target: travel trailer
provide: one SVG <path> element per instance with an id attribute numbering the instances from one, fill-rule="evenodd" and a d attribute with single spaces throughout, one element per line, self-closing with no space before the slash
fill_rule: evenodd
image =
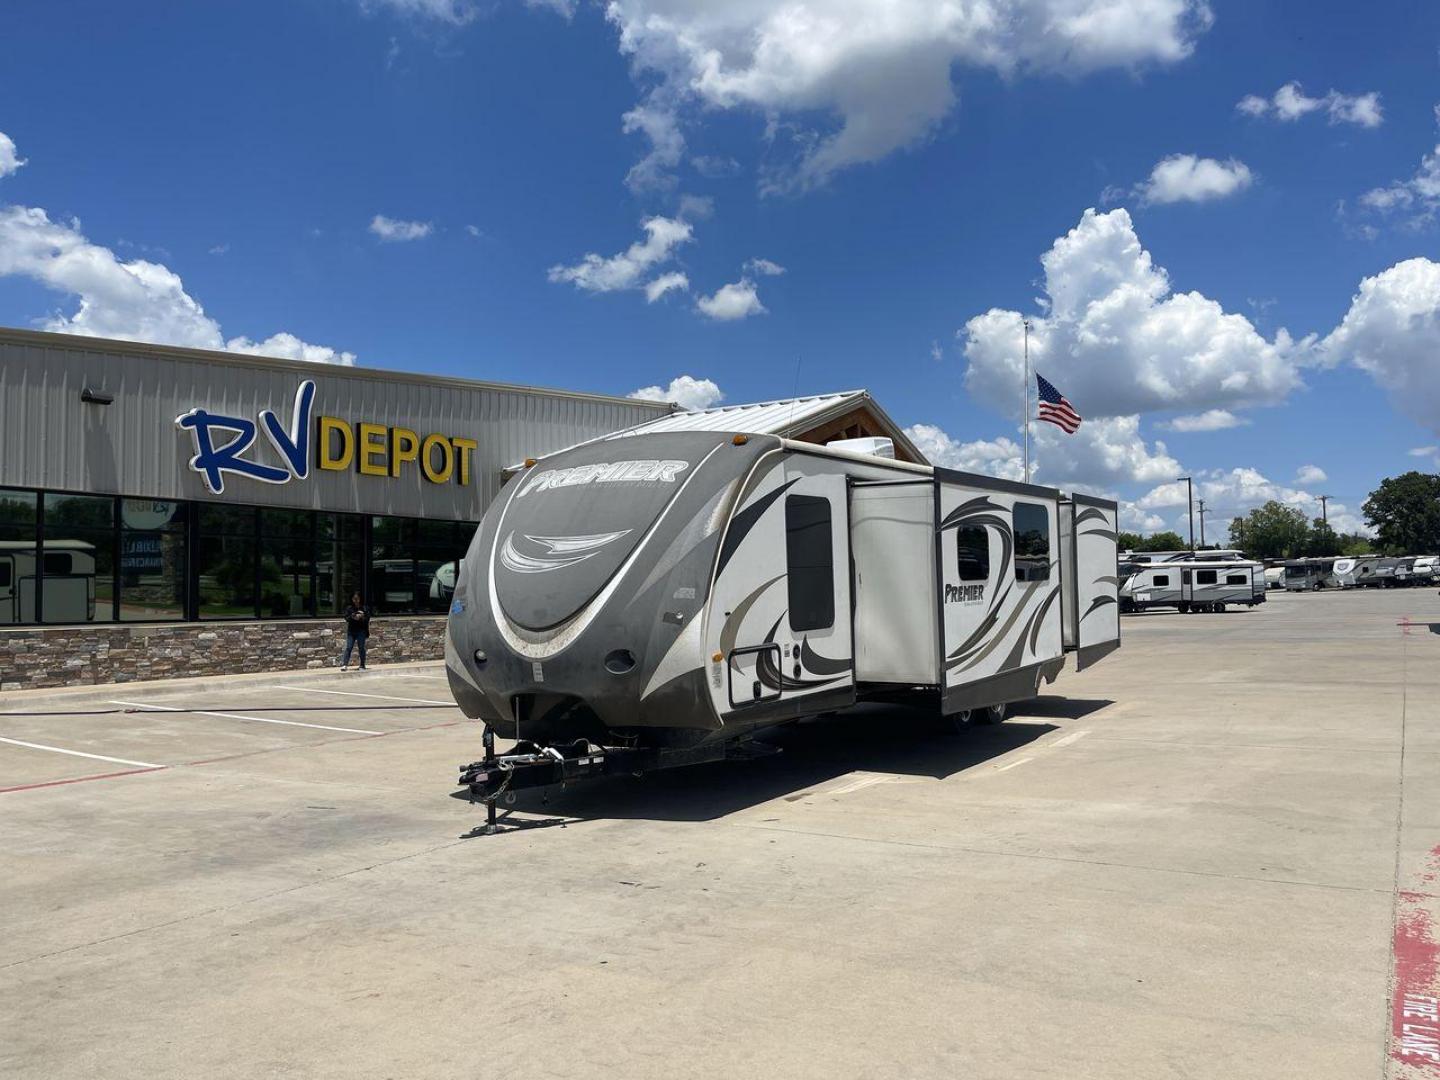
<path id="1" fill-rule="evenodd" d="M 1268 566 L 1264 569 L 1264 578 L 1267 589 L 1284 589 L 1284 569 L 1283 565 L 1274 565 Z"/>
<path id="2" fill-rule="evenodd" d="M 1122 564 L 1119 596 L 1121 612 L 1132 612 L 1161 607 L 1173 607 L 1182 612 L 1224 612 L 1228 605 L 1251 606 L 1266 602 L 1264 570 L 1261 563 L 1238 559 L 1183 561 L 1158 565 L 1138 563 Z"/>
<path id="3" fill-rule="evenodd" d="M 1333 565 L 1331 580 L 1334 587 L 1347 588 L 1369 586 L 1377 583 L 1380 560 L 1378 556 L 1337 557 Z"/>
<path id="4" fill-rule="evenodd" d="M 1193 551 L 1186 549 L 1178 551 L 1137 552 L 1127 551 L 1120 555 L 1120 562 L 1144 563 L 1149 564 L 1184 562 L 1199 560 L 1217 561 L 1246 560 L 1245 552 L 1235 549 L 1200 549 Z"/>
<path id="5" fill-rule="evenodd" d="M 96 581 L 94 547 L 88 542 L 76 540 L 51 540 L 46 542 L 37 564 L 36 545 L 29 541 L 0 541 L 0 625 L 35 622 L 38 570 L 43 571 L 46 621 L 54 623 L 84 623 L 93 621 L 96 613 Z"/>
<path id="6" fill-rule="evenodd" d="M 909 701 L 960 723 L 1001 721 L 1009 703 L 1030 698 L 1058 676 L 1070 655 L 1081 670 L 1119 646 L 1115 502 L 764 435 L 686 430 L 610 436 L 528 464 L 490 506 L 459 569 L 448 627 L 445 659 L 452 692 L 465 715 L 485 721 L 486 758 L 463 768 L 460 782 L 491 806 L 499 790 L 721 758 L 768 728 L 868 701 Z M 504 759 L 493 755 L 494 735 L 524 740 Z"/>

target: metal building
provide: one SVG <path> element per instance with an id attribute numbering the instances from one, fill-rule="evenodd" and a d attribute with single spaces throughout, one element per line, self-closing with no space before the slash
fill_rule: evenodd
<path id="1" fill-rule="evenodd" d="M 447 609 L 455 564 L 509 464 L 670 414 L 675 406 L 588 394 L 0 328 L 0 625 L 165 622 L 334 616 L 356 590 L 381 614 L 443 613 Z"/>

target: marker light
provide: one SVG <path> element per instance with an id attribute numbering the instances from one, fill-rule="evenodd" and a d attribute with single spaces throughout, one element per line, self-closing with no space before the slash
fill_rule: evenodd
<path id="1" fill-rule="evenodd" d="M 537 460 L 531 457 L 527 457 L 524 461 L 524 468 L 530 468 L 536 465 Z"/>
<path id="2" fill-rule="evenodd" d="M 738 446 L 744 446 L 748 441 L 748 435 L 741 433 L 734 435 L 731 440 L 733 445 Z"/>
<path id="3" fill-rule="evenodd" d="M 484 664 L 487 660 L 487 656 L 484 650 L 478 649 L 474 653 L 474 658 L 477 664 Z"/>

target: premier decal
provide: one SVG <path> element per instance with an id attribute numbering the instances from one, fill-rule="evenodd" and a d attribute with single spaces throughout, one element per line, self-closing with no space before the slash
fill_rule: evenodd
<path id="1" fill-rule="evenodd" d="M 631 460 L 577 466 L 572 468 L 548 470 L 531 477 L 517 495 L 517 500 L 532 493 L 599 483 L 637 482 L 648 483 L 674 483 L 679 473 L 688 468 L 689 462 L 678 460 Z"/>
<path id="2" fill-rule="evenodd" d="M 958 585 L 945 584 L 944 588 L 945 603 L 973 603 L 983 601 L 985 592 L 985 584 Z"/>
<path id="3" fill-rule="evenodd" d="M 633 530 L 623 530 L 617 532 L 566 537 L 554 537 L 523 535 L 523 539 L 544 551 L 538 555 L 527 555 L 515 548 L 515 533 L 508 534 L 500 553 L 500 563 L 513 572 L 527 574 L 542 573 L 583 562 L 599 552 L 601 548 L 629 534 Z"/>

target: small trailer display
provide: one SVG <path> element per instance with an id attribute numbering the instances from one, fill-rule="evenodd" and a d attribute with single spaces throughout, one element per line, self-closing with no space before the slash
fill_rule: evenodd
<path id="1" fill-rule="evenodd" d="M 1119 646 L 1115 502 L 761 435 L 687 431 L 609 436 L 531 464 L 512 479 L 486 514 L 456 577 L 446 647 L 448 680 L 463 712 L 486 723 L 486 757 L 463 768 L 460 782 L 491 808 L 498 792 L 618 771 L 637 771 L 743 753 L 752 736 L 777 725 L 875 700 L 923 702 L 958 723 L 999 721 L 1009 703 L 1030 698 L 1056 677 L 1071 653 L 1082 670 Z M 496 735 L 521 741 L 512 755 L 493 754 Z"/>

